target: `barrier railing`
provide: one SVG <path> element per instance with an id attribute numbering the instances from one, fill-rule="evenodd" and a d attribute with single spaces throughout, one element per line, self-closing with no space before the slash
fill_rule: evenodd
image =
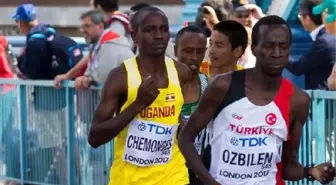
<path id="1" fill-rule="evenodd" d="M 93 149 L 88 145 L 87 138 L 89 129 L 95 106 L 98 102 L 100 97 L 100 87 L 93 88 L 84 92 L 75 92 L 73 86 L 73 82 L 65 82 L 64 87 L 60 91 L 53 88 L 53 82 L 49 81 L 36 81 L 8 80 L 0 79 L 0 91 L 1 95 L 0 100 L 0 167 L 0 179 L 14 180 L 23 183 L 34 184 L 88 185 L 107 184 L 109 174 L 108 174 L 113 158 L 113 148 L 111 143 L 97 149 Z"/>
<path id="2" fill-rule="evenodd" d="M 37 81 L 0 79 L 0 180 L 13 180 L 22 183 L 45 185 L 102 185 L 108 183 L 109 170 L 113 157 L 113 142 L 96 149 L 92 149 L 87 142 L 88 133 L 94 109 L 100 98 L 101 85 L 82 92 L 75 92 L 73 82 L 68 81 L 63 83 L 64 88 L 57 90 L 53 88 L 53 81 Z M 336 159 L 335 150 L 336 142 L 335 138 L 336 128 L 336 93 L 324 91 L 307 91 L 312 99 L 310 115 L 304 127 L 299 153 L 299 160 L 304 165 L 329 161 L 336 165 Z M 319 184 L 303 180 L 298 182 L 286 182 L 291 185 L 304 185 Z"/>

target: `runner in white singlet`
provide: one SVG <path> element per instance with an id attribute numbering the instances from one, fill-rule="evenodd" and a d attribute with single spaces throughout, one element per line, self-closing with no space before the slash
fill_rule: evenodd
<path id="1" fill-rule="evenodd" d="M 308 115 L 310 98 L 306 93 L 282 77 L 282 72 L 288 63 L 291 38 L 290 28 L 284 20 L 277 16 L 268 16 L 259 20 L 253 28 L 252 37 L 252 44 L 253 52 L 257 59 L 256 68 L 219 75 L 211 82 L 201 99 L 198 106 L 191 116 L 188 122 L 179 135 L 179 146 L 186 159 L 189 166 L 205 185 L 285 185 L 284 180 L 297 181 L 306 178 L 310 180 L 316 180 L 322 183 L 329 183 L 334 179 L 335 171 L 331 163 L 324 163 L 317 166 L 304 166 L 299 164 L 297 155 L 300 144 L 302 129 Z M 212 136 L 203 158 L 203 163 L 193 146 L 193 141 L 198 132 L 207 126 L 211 120 Z"/>

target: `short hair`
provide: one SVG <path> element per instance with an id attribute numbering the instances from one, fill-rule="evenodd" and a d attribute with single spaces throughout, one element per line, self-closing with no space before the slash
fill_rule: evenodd
<path id="1" fill-rule="evenodd" d="M 105 13 L 99 10 L 89 10 L 91 11 L 84 12 L 80 17 L 81 20 L 85 18 L 89 17 L 93 23 L 97 25 L 102 23 L 104 25 L 104 29 L 108 28 L 107 18 L 105 14 L 103 14 Z"/>
<path id="2" fill-rule="evenodd" d="M 95 8 L 96 7 L 99 5 L 103 11 L 108 12 L 110 12 L 115 11 L 119 9 L 119 0 L 94 0 L 93 4 L 94 4 Z"/>
<path id="3" fill-rule="evenodd" d="M 207 37 L 204 31 L 200 28 L 194 25 L 190 25 L 188 26 L 183 28 L 179 30 L 175 38 L 175 43 L 178 43 L 178 41 L 183 34 L 186 33 L 195 33 L 204 35 L 205 39 Z"/>
<path id="4" fill-rule="evenodd" d="M 248 35 L 246 30 L 244 26 L 237 22 L 232 20 L 227 20 L 229 21 L 222 21 L 216 24 L 213 29 L 215 31 L 217 31 L 227 36 L 230 42 L 233 49 L 238 48 L 240 45 L 242 48 L 244 53 L 248 43 Z"/>
<path id="5" fill-rule="evenodd" d="M 320 4 L 320 0 L 303 0 L 300 5 L 300 11 L 302 11 L 303 16 L 309 16 L 313 22 L 315 24 L 319 26 L 320 25 L 322 25 L 322 14 L 316 14 L 318 15 L 313 14 L 313 9 L 315 6 Z"/>
<path id="6" fill-rule="evenodd" d="M 144 13 L 149 12 L 158 12 L 165 16 L 166 18 L 166 16 L 163 11 L 156 7 L 152 6 L 149 6 L 142 8 L 133 15 L 130 22 L 131 23 L 131 27 L 133 31 L 137 30 L 139 23 L 141 23 L 142 22 Z"/>
<path id="7" fill-rule="evenodd" d="M 262 18 L 253 26 L 252 31 L 252 45 L 256 45 L 258 44 L 260 28 L 263 25 L 268 25 L 266 26 L 275 25 L 284 25 L 288 28 L 290 40 L 291 43 L 292 39 L 292 35 L 291 30 L 288 24 L 285 20 L 278 16 L 274 15 L 269 15 L 271 16 L 266 16 Z"/>
<path id="8" fill-rule="evenodd" d="M 152 5 L 150 5 L 146 3 L 139 3 L 134 5 L 129 9 L 134 12 L 138 11 L 143 8 L 151 6 Z"/>

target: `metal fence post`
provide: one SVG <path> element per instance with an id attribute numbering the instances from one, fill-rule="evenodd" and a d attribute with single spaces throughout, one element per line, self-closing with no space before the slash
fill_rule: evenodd
<path id="1" fill-rule="evenodd" d="M 27 115 L 27 105 L 26 90 L 26 86 L 24 85 L 20 85 L 19 88 L 19 101 L 20 129 L 20 162 L 21 166 L 20 171 L 20 175 L 21 185 L 23 185 L 25 180 L 27 180 Z"/>
<path id="2" fill-rule="evenodd" d="M 320 98 L 318 97 L 314 97 L 313 102 L 313 123 L 313 130 L 315 138 L 316 144 L 316 149 L 315 147 L 316 153 L 316 158 L 315 156 L 316 161 L 313 161 L 317 164 L 323 163 L 326 162 L 326 139 L 325 126 L 326 118 L 325 103 L 325 99 Z"/>
<path id="3" fill-rule="evenodd" d="M 67 177 L 68 185 L 74 185 L 76 184 L 75 179 L 75 152 L 74 147 L 75 149 L 75 125 L 74 127 L 75 122 L 74 117 L 75 119 L 74 98 L 74 89 L 71 87 L 66 87 L 66 102 L 67 108 L 66 106 L 67 128 L 66 126 L 67 134 L 67 173 L 68 171 Z"/>

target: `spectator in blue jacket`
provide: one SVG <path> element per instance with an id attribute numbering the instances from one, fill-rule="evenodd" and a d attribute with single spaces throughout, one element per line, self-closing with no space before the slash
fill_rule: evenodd
<path id="1" fill-rule="evenodd" d="M 295 61 L 291 59 L 287 68 L 291 72 L 295 75 L 305 75 L 305 89 L 317 89 L 328 90 L 328 85 L 327 80 L 332 71 L 333 66 L 336 60 L 336 43 L 336 37 L 327 33 L 325 28 L 322 23 L 322 19 L 321 14 L 315 16 L 312 12 L 313 8 L 314 7 L 319 4 L 319 0 L 304 0 L 300 5 L 299 14 L 299 18 L 305 30 L 309 32 L 311 37 L 313 41 L 312 47 L 308 53 L 302 57 L 299 61 Z"/>
<path id="2" fill-rule="evenodd" d="M 34 86 L 34 88 L 29 88 L 27 94 L 28 102 L 26 107 L 33 107 L 31 114 L 33 120 L 29 120 L 27 125 L 37 132 L 37 147 L 33 152 L 29 152 L 27 168 L 30 168 L 29 177 L 32 181 L 54 184 L 66 184 L 67 180 L 66 173 L 66 151 L 65 106 L 65 90 L 58 91 L 52 87 L 42 87 Z M 51 64 L 52 52 L 48 42 L 44 39 L 29 39 L 30 35 L 37 33 L 43 34 L 48 38 L 55 34 L 47 28 L 51 27 L 47 24 L 39 23 L 37 19 L 37 13 L 33 4 L 22 4 L 17 9 L 13 18 L 16 22 L 18 27 L 23 34 L 27 36 L 26 45 L 22 55 L 18 58 L 18 66 L 23 75 L 28 79 L 39 80 L 53 80 Z M 43 155 L 43 163 L 38 162 Z"/>
<path id="3" fill-rule="evenodd" d="M 42 33 L 46 35 L 50 35 L 52 34 L 48 29 L 50 26 L 46 24 L 39 23 L 37 19 L 37 13 L 34 5 L 30 4 L 21 4 L 17 9 L 16 14 L 12 17 L 16 22 L 19 29 L 21 33 L 27 36 L 27 40 L 25 48 L 22 54 L 18 59 L 18 66 L 20 70 L 27 78 L 32 79 L 50 79 L 50 67 L 46 61 L 49 61 L 51 57 L 51 53 L 48 50 L 46 44 L 48 43 L 42 39 L 28 39 L 29 36 L 35 33 Z"/>

